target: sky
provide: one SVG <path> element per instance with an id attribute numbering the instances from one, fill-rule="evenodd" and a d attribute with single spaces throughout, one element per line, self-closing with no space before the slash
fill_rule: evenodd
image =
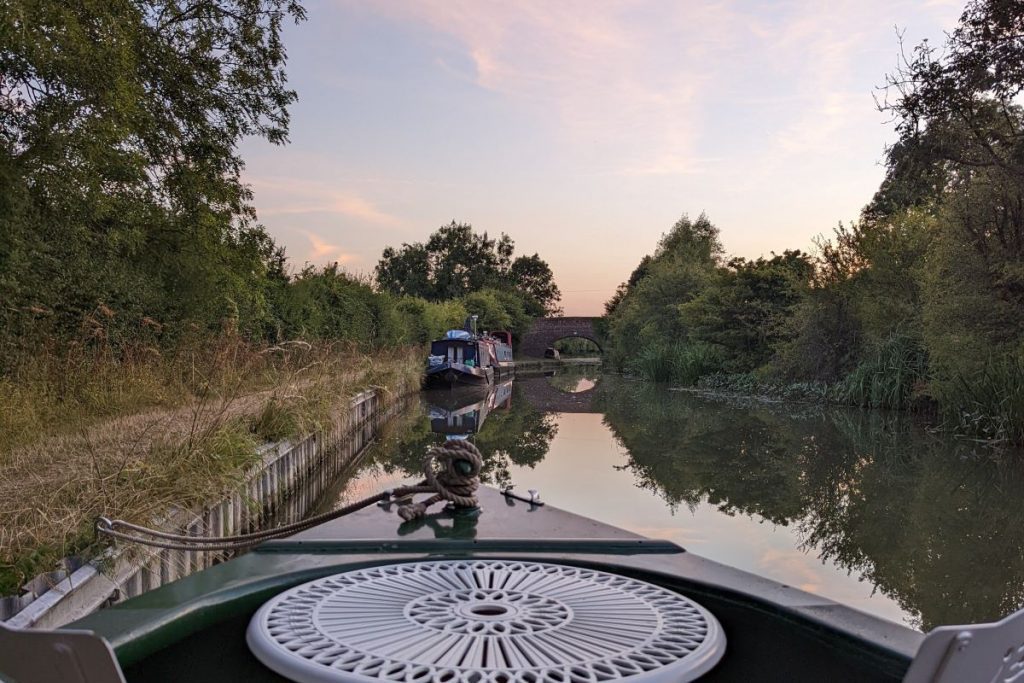
<path id="1" fill-rule="evenodd" d="M 285 147 L 247 139 L 241 151 L 260 220 L 297 266 L 337 261 L 351 273 L 370 275 L 384 247 L 424 241 L 433 230 L 454 220 L 494 236 L 503 232 L 515 239 L 517 255 L 539 253 L 553 268 L 566 315 L 601 315 L 605 301 L 681 215 L 708 214 L 729 254 L 753 258 L 790 248 L 811 249 L 813 239 L 856 217 L 882 180 L 884 147 L 894 139 L 892 122 L 874 105 L 877 89 L 899 61 L 898 30 L 909 47 L 926 38 L 938 46 L 963 9 L 962 0 L 757 1 L 623 0 L 307 0 L 308 21 L 285 29 L 289 81 L 300 97 L 292 107 L 290 142 Z"/>

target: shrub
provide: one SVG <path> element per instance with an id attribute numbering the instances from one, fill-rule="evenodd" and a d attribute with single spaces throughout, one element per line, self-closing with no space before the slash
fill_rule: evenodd
<path id="1" fill-rule="evenodd" d="M 906 409 L 914 406 L 918 388 L 924 381 L 927 371 L 927 356 L 919 340 L 896 332 L 872 349 L 853 371 L 840 381 L 835 387 L 835 398 L 840 402 L 874 408 Z"/>
<path id="2" fill-rule="evenodd" d="M 968 376 L 958 375 L 951 388 L 941 397 L 947 415 L 953 420 L 955 431 L 996 443 L 1024 443 L 1024 358 L 1018 357 L 989 359 L 980 370 Z"/>

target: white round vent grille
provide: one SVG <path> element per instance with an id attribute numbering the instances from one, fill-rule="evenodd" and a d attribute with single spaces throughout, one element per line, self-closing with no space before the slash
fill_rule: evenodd
<path id="1" fill-rule="evenodd" d="M 704 608 L 683 596 L 644 582 L 604 572 L 554 564 L 485 560 L 410 563 L 381 566 L 325 577 L 291 589 L 268 601 L 253 617 L 246 636 L 251 650 L 263 663 L 280 674 L 303 683 L 403 681 L 413 683 L 591 683 L 623 679 L 674 682 L 693 680 L 712 668 L 724 653 L 725 639 L 718 621 Z"/>

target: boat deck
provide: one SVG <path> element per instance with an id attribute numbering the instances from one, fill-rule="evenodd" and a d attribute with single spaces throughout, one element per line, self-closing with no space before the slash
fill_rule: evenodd
<path id="1" fill-rule="evenodd" d="M 729 639 L 723 661 L 701 681 L 745 681 L 766 662 L 785 680 L 876 681 L 899 681 L 923 638 L 919 633 L 800 590 L 705 559 L 667 541 L 651 539 L 547 505 L 539 506 L 507 498 L 492 488 L 480 490 L 482 511 L 478 516 L 452 515 L 439 506 L 425 519 L 404 523 L 392 509 L 373 506 L 282 540 L 266 542 L 245 555 L 90 616 L 72 626 L 94 630 L 111 642 L 130 680 L 182 680 L 182 661 L 202 661 L 202 670 L 189 671 L 189 681 L 278 680 L 248 653 L 243 636 L 250 615 L 267 599 L 295 585 L 338 572 L 380 564 L 441 559 L 514 559 L 561 563 L 614 572 L 652 582 L 696 600 L 718 617 Z"/>

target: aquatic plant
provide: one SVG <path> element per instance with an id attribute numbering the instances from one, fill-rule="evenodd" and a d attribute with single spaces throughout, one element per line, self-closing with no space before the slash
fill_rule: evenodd
<path id="1" fill-rule="evenodd" d="M 842 403 L 874 408 L 906 409 L 914 406 L 927 372 L 927 355 L 918 339 L 895 332 L 869 352 L 853 371 L 836 384 L 833 389 L 835 399 Z"/>
<path id="2" fill-rule="evenodd" d="M 1024 357 L 990 358 L 980 370 L 970 375 L 958 375 L 949 392 L 955 395 L 944 397 L 949 405 L 957 407 L 946 411 L 956 431 L 996 444 L 1009 443 L 1024 443 Z"/>

